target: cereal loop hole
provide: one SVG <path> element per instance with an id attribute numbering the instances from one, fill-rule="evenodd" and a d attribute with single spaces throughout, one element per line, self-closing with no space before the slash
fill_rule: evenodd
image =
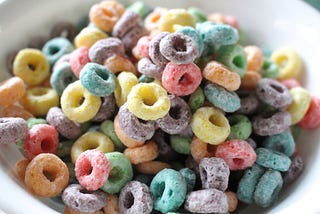
<path id="1" fill-rule="evenodd" d="M 235 57 L 234 58 L 232 62 L 236 67 L 243 68 L 244 66 L 244 61 L 242 60 L 242 56 L 239 55 Z"/>
<path id="2" fill-rule="evenodd" d="M 45 152 L 47 151 L 51 151 L 53 149 L 52 146 L 53 145 L 51 140 L 47 139 L 44 139 L 41 143 L 41 150 Z"/>
<path id="3" fill-rule="evenodd" d="M 169 113 L 170 117 L 172 117 L 174 119 L 179 119 L 181 111 L 180 113 L 180 107 L 178 106 L 174 106 L 170 108 Z"/>
<path id="4" fill-rule="evenodd" d="M 275 90 L 280 93 L 283 93 L 284 92 L 283 88 L 282 88 L 277 85 L 271 84 L 270 86 Z"/>
<path id="5" fill-rule="evenodd" d="M 209 121 L 214 125 L 220 127 L 224 127 L 224 124 L 222 120 L 219 120 L 221 119 L 213 115 L 212 114 L 209 118 Z"/>
<path id="6" fill-rule="evenodd" d="M 134 202 L 134 197 L 132 193 L 133 192 L 127 192 L 124 198 L 124 207 L 127 209 L 129 209 L 133 206 Z"/>
<path id="7" fill-rule="evenodd" d="M 49 49 L 49 54 L 52 55 L 53 55 L 59 52 L 60 50 L 60 48 L 56 46 L 51 46 Z"/>

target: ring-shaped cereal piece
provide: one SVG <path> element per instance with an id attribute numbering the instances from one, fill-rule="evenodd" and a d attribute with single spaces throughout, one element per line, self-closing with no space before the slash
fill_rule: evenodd
<path id="1" fill-rule="evenodd" d="M 66 205 L 64 211 L 64 213 L 62 214 L 88 214 L 85 212 L 86 213 L 78 211 L 73 209 L 70 207 Z M 99 211 L 91 212 L 91 214 L 106 214 L 101 210 L 97 210 Z"/>
<path id="2" fill-rule="evenodd" d="M 191 126 L 194 133 L 199 139 L 207 143 L 211 144 L 216 145 L 220 144 L 226 140 L 230 133 L 230 126 L 228 121 L 221 111 L 213 107 L 200 107 L 193 115 L 191 121 Z"/>
<path id="3" fill-rule="evenodd" d="M 282 188 L 283 182 L 282 176 L 280 172 L 275 170 L 267 170 L 261 177 L 255 188 L 254 197 L 254 202 L 258 205 L 265 208 L 271 205 L 276 201 L 280 192 Z"/>
<path id="4" fill-rule="evenodd" d="M 63 136 L 69 139 L 74 139 L 80 136 L 81 132 L 82 132 L 80 124 L 73 121 L 66 117 L 65 115 L 59 107 L 54 107 L 50 108 L 46 116 L 46 120 L 50 125 L 54 126 L 59 133 Z"/>
<path id="5" fill-rule="evenodd" d="M 168 163 L 160 161 L 154 160 L 146 162 L 145 162 L 135 165 L 135 170 L 141 173 L 149 175 L 155 175 L 162 170 L 167 168 L 171 168 L 171 167 Z"/>
<path id="6" fill-rule="evenodd" d="M 143 120 L 155 120 L 161 118 L 166 115 L 169 111 L 170 107 L 170 100 L 167 94 L 166 90 L 159 85 L 155 83 L 140 83 L 134 86 L 133 86 L 128 96 L 127 102 L 129 111 L 139 118 Z"/>
<path id="7" fill-rule="evenodd" d="M 239 89 L 241 83 L 241 79 L 239 75 L 235 72 L 232 71 L 220 63 L 215 61 L 210 61 L 212 62 L 208 62 L 202 72 L 203 77 L 211 82 L 219 85 L 230 91 L 234 91 L 238 89 Z"/>
<path id="8" fill-rule="evenodd" d="M 168 32 L 161 32 L 152 38 L 149 44 L 149 55 L 152 62 L 159 66 L 163 67 L 164 66 L 170 61 L 167 59 L 161 54 L 160 49 L 160 43 L 163 38 L 171 34 Z"/>
<path id="9" fill-rule="evenodd" d="M 171 9 L 164 14 L 161 17 L 158 24 L 158 27 L 161 32 L 166 31 L 170 32 L 170 33 L 174 32 L 181 27 L 186 26 L 188 26 L 195 27 L 196 23 L 195 19 L 194 18 L 187 10 L 183 9 Z"/>
<path id="10" fill-rule="evenodd" d="M 64 190 L 68 183 L 69 177 L 69 173 L 68 169 L 66 165 L 60 158 L 53 154 L 47 153 L 43 153 L 45 154 L 40 154 L 31 160 L 26 169 L 25 176 L 24 180 L 27 187 L 34 194 L 41 197 L 52 197 L 56 196 Z M 50 179 L 47 178 L 50 177 Z"/>
<path id="11" fill-rule="evenodd" d="M 42 116 L 46 115 L 48 111 L 51 107 L 58 106 L 59 104 L 59 97 L 57 93 L 54 89 L 47 87 L 35 87 L 27 90 L 27 92 L 23 98 L 20 101 L 24 108 L 36 116 Z"/>
<path id="12" fill-rule="evenodd" d="M 41 153 L 57 153 L 58 148 L 59 144 L 58 133 L 56 129 L 52 126 L 47 124 L 37 124 L 30 128 L 26 137 L 23 145 L 24 153 L 25 157 L 29 159 L 30 160 L 36 156 Z"/>
<path id="13" fill-rule="evenodd" d="M 197 89 L 201 82 L 202 78 L 201 70 L 200 69 L 197 65 L 193 63 L 185 64 L 177 64 L 170 62 L 166 65 L 166 66 L 163 72 L 162 77 L 162 84 L 165 89 L 170 93 L 179 96 L 184 96 L 188 95 L 192 93 Z"/>
<path id="14" fill-rule="evenodd" d="M 76 177 L 82 187 L 84 187 L 86 190 L 93 191 L 97 190 L 102 187 L 107 180 L 110 172 L 110 163 L 108 159 L 106 158 L 104 153 L 97 149 L 93 149 L 91 150 L 87 150 L 80 154 L 76 160 L 75 165 L 75 171 Z"/>
<path id="15" fill-rule="evenodd" d="M 83 87 L 87 89 L 93 95 L 102 97 L 103 96 L 109 96 L 115 90 L 116 86 L 116 78 L 114 74 L 103 66 L 96 63 L 92 63 L 90 62 L 85 65 L 82 69 L 80 73 L 80 80 Z"/>
<path id="16" fill-rule="evenodd" d="M 62 195 L 62 199 L 64 203 L 65 204 L 72 209 L 77 211 L 86 213 L 90 212 L 91 213 L 99 210 L 103 208 L 106 204 L 106 195 L 103 191 L 99 190 L 95 191 L 88 191 L 84 189 L 81 185 L 77 184 L 71 184 L 63 191 Z"/>
<path id="17" fill-rule="evenodd" d="M 119 3 L 115 1 L 103 1 L 101 2 L 93 5 L 90 10 L 89 15 L 89 17 L 90 21 L 104 31 L 109 32 L 111 32 L 114 26 L 118 21 L 124 12 L 125 11 L 125 7 Z"/>
<path id="18" fill-rule="evenodd" d="M 150 189 L 152 194 L 154 205 L 154 209 L 159 211 L 165 213 L 178 209 L 183 203 L 186 196 L 187 190 L 187 186 L 186 182 L 184 178 L 178 171 L 171 169 L 163 169 L 155 175 L 150 185 Z"/>
<path id="19" fill-rule="evenodd" d="M 196 44 L 192 38 L 182 33 L 173 33 L 166 36 L 162 39 L 161 40 L 159 45 L 161 54 L 170 61 L 174 63 L 181 64 L 187 64 L 192 62 L 199 56 L 199 52 L 198 48 Z"/>
<path id="20" fill-rule="evenodd" d="M 192 38 L 196 44 L 197 48 L 198 48 L 199 54 L 200 56 L 203 52 L 204 48 L 204 43 L 201 37 L 200 38 L 200 34 L 196 31 L 197 30 L 193 28 L 188 26 L 184 26 L 186 27 L 183 27 L 177 30 L 176 32 L 181 33 L 188 36 Z"/>
<path id="21" fill-rule="evenodd" d="M 93 44 L 99 40 L 107 38 L 108 36 L 106 33 L 99 29 L 95 27 L 86 27 L 82 29 L 75 38 L 74 41 L 76 48 L 79 48 L 84 46 L 88 48 L 90 48 Z"/>
<path id="22" fill-rule="evenodd" d="M 70 55 L 69 63 L 72 71 L 77 78 L 79 78 L 80 72 L 82 69 L 90 60 L 88 55 L 89 51 L 89 47 L 83 46 L 74 50 Z"/>
<path id="23" fill-rule="evenodd" d="M 26 120 L 35 116 L 30 113 L 30 112 L 24 109 L 24 108 L 17 105 L 9 105 L 11 106 L 7 106 L 3 108 L 2 107 L 1 117 L 18 117 L 22 118 Z"/>
<path id="24" fill-rule="evenodd" d="M 304 116 L 307 112 L 309 108 L 311 101 L 311 96 L 309 92 L 305 89 L 301 87 L 295 87 L 290 90 L 290 93 L 292 97 L 292 103 L 288 106 L 286 110 L 290 113 L 292 120 L 291 125 L 292 125 L 296 124 L 302 120 Z"/>
<path id="25" fill-rule="evenodd" d="M 8 106 L 13 104 L 20 99 L 21 99 L 26 92 L 26 87 L 23 80 L 19 77 L 12 77 L 8 79 L 0 84 L 0 98 L 1 96 L 0 102 L 0 106 Z"/>
<path id="26" fill-rule="evenodd" d="M 69 40 L 63 37 L 56 37 L 46 42 L 43 47 L 42 50 L 43 53 L 47 59 L 50 65 L 54 65 L 57 60 L 62 56 L 73 51 L 74 47 L 73 46 Z"/>
<path id="27" fill-rule="evenodd" d="M 101 122 L 108 119 L 113 116 L 116 110 L 116 102 L 113 94 L 111 94 L 111 95 L 100 98 L 102 99 L 102 103 L 100 107 L 98 112 L 97 113 L 91 120 L 91 121 L 96 122 Z"/>
<path id="28" fill-rule="evenodd" d="M 76 122 L 82 123 L 88 121 L 94 117 L 98 112 L 101 105 L 101 101 L 100 97 L 94 96 L 84 88 L 79 80 L 68 85 L 62 94 L 61 99 L 61 106 L 62 110 L 68 118 Z"/>
<path id="29" fill-rule="evenodd" d="M 295 150 L 295 142 L 293 137 L 291 133 L 286 131 L 276 135 L 269 136 L 263 141 L 262 145 L 263 147 L 283 153 L 289 157 L 291 157 L 293 154 Z"/>
<path id="30" fill-rule="evenodd" d="M 151 139 L 154 134 L 155 130 L 155 125 L 156 125 L 155 121 L 142 121 L 138 119 L 135 115 L 131 113 L 127 107 L 127 103 L 126 103 L 120 107 L 118 114 L 118 119 L 119 125 L 124 132 L 125 132 L 127 136 L 135 140 L 140 141 L 145 141 Z"/>
<path id="31" fill-rule="evenodd" d="M 278 76 L 279 72 L 279 68 L 277 64 L 272 61 L 271 59 L 265 57 L 263 65 L 259 72 L 263 78 L 270 78 L 274 79 Z M 291 77 L 290 79 L 292 79 Z"/>
<path id="32" fill-rule="evenodd" d="M 128 95 L 130 92 L 133 86 L 138 84 L 138 80 L 136 76 L 133 73 L 129 72 L 121 72 L 117 77 L 118 83 L 114 92 L 114 94 L 118 107 L 121 107 L 127 100 Z"/>
<path id="33" fill-rule="evenodd" d="M 71 158 L 73 163 L 75 163 L 80 154 L 87 150 L 92 149 L 96 149 L 101 151 L 104 153 L 110 152 L 114 151 L 114 145 L 112 141 L 107 136 L 100 132 L 94 131 L 92 132 L 88 132 L 84 134 L 76 140 L 72 146 L 71 151 Z"/>
<path id="34" fill-rule="evenodd" d="M 78 79 L 75 75 L 71 68 L 69 63 L 63 62 L 65 63 L 60 63 L 53 68 L 55 68 L 52 73 L 50 77 L 50 84 L 53 89 L 61 96 L 62 93 L 65 88 L 71 83 L 77 80 Z"/>
<path id="35" fill-rule="evenodd" d="M 119 199 L 117 195 L 113 194 L 107 194 L 107 199 L 106 206 L 104 206 L 103 211 L 101 214 L 115 214 L 119 213 Z M 94 214 L 96 214 L 95 212 Z"/>
<path id="36" fill-rule="evenodd" d="M 164 69 L 163 67 L 155 64 L 151 61 L 151 59 L 144 57 L 138 61 L 138 66 L 137 64 L 138 70 L 139 72 L 148 76 L 149 77 L 160 79 L 162 78 L 163 69 Z"/>
<path id="37" fill-rule="evenodd" d="M 257 109 L 260 103 L 258 98 L 254 92 L 248 93 L 250 92 L 244 91 L 238 91 L 238 94 L 240 98 L 240 103 L 241 103 L 240 107 L 236 112 L 240 114 L 249 115 L 254 113 Z"/>
<path id="38" fill-rule="evenodd" d="M 146 35 L 147 35 L 147 33 L 144 27 L 140 25 L 136 25 L 131 29 L 121 38 L 126 51 L 129 52 L 131 52 L 134 47 L 137 43 L 139 39 L 140 38 Z"/>
<path id="39" fill-rule="evenodd" d="M 320 124 L 320 97 L 314 96 L 312 96 L 311 99 L 309 108 L 302 119 L 301 121 L 300 119 L 299 126 L 300 126 L 305 129 L 313 129 L 317 128 Z"/>
<path id="40" fill-rule="evenodd" d="M 138 40 L 136 45 L 135 46 L 132 50 L 132 54 L 135 58 L 139 60 L 143 58 L 149 58 L 149 45 L 151 41 L 152 37 L 150 36 L 143 36 Z"/>
<path id="41" fill-rule="evenodd" d="M 146 142 L 142 141 L 137 141 L 129 137 L 122 129 L 119 125 L 118 116 L 117 114 L 116 117 L 114 119 L 114 129 L 117 136 L 124 145 L 130 148 L 132 148 L 140 146 L 144 144 Z"/>
<path id="42" fill-rule="evenodd" d="M 253 71 L 259 72 L 262 67 L 264 63 L 264 57 L 262 52 L 260 48 L 252 45 L 253 46 L 248 46 L 244 47 L 244 50 L 247 56 L 247 69 Z"/>
<path id="43" fill-rule="evenodd" d="M 144 25 L 146 29 L 150 32 L 158 29 L 159 21 L 162 15 L 163 16 L 168 10 L 168 9 L 160 7 L 156 7 L 152 12 L 148 14 L 144 20 Z"/>
<path id="44" fill-rule="evenodd" d="M 123 151 L 125 147 L 124 145 L 118 137 L 115 131 L 114 126 L 114 121 L 110 120 L 106 120 L 101 123 L 100 128 L 101 132 L 102 132 L 110 138 L 114 145 L 116 151 Z"/>
<path id="45" fill-rule="evenodd" d="M 23 183 L 24 183 L 25 174 L 26 170 L 27 167 L 30 162 L 30 160 L 26 159 L 21 159 L 17 161 L 14 166 L 13 170 L 15 174 L 16 177 Z"/>
<path id="46" fill-rule="evenodd" d="M 277 79 L 284 80 L 282 79 L 294 78 L 298 78 L 302 72 L 302 68 L 303 64 L 301 59 L 294 49 L 288 48 L 280 48 L 282 49 L 278 49 L 273 52 L 270 58 L 272 61 L 276 63 L 279 68 L 279 73 L 277 77 Z"/>
<path id="47" fill-rule="evenodd" d="M 244 115 L 238 114 L 235 114 L 227 116 L 231 129 L 230 136 L 229 134 L 228 139 L 238 139 L 245 140 L 249 138 L 252 132 L 252 127 L 250 119 Z"/>
<path id="48" fill-rule="evenodd" d="M 117 55 L 113 55 L 105 60 L 103 64 L 106 68 L 116 75 L 117 74 L 121 72 L 130 72 L 136 75 L 138 74 L 135 65 L 128 59 L 124 57 Z"/>
<path id="49" fill-rule="evenodd" d="M 255 71 L 247 70 L 241 79 L 241 83 L 240 88 L 242 90 L 252 90 L 256 89 L 256 88 L 258 84 L 261 79 L 261 74 Z"/>
<path id="50" fill-rule="evenodd" d="M 156 143 L 152 141 L 148 141 L 143 145 L 138 147 L 132 148 L 126 148 L 124 151 L 124 155 L 126 155 L 132 164 L 137 164 L 153 160 L 158 156 L 158 147 Z"/>
<path id="51" fill-rule="evenodd" d="M 283 172 L 288 171 L 289 167 L 290 169 L 291 162 L 290 158 L 286 155 L 277 151 L 274 151 L 270 149 L 260 147 L 255 150 L 256 154 L 256 164 L 258 164 L 261 166 Z"/>
<path id="52" fill-rule="evenodd" d="M 133 28 L 140 23 L 141 19 L 141 16 L 137 13 L 133 11 L 129 10 L 125 10 L 125 11 L 120 18 L 116 23 L 113 28 L 112 31 L 112 36 L 115 37 L 121 38 Z"/>
<path id="53" fill-rule="evenodd" d="M 3 144 L 15 143 L 19 140 L 24 140 L 24 139 L 27 135 L 28 131 L 28 127 L 26 122 L 25 120 L 21 118 L 11 117 L 0 117 L 0 145 Z"/>
<path id="54" fill-rule="evenodd" d="M 24 49 L 19 51 L 14 60 L 13 65 L 13 73 L 14 75 L 19 77 L 28 85 L 32 86 L 37 85 L 43 82 L 49 75 L 50 66 L 44 54 L 40 51 L 36 49 Z"/>
<path id="55" fill-rule="evenodd" d="M 192 141 L 190 146 L 190 150 L 192 158 L 198 163 L 204 158 L 207 157 L 214 157 L 216 148 L 215 146 L 204 142 L 195 136 Z"/>
<path id="56" fill-rule="evenodd" d="M 110 194 L 114 194 L 119 193 L 122 188 L 131 180 L 132 180 L 133 174 L 132 166 L 130 161 L 123 153 L 117 152 L 110 152 L 105 154 L 106 157 L 109 161 L 111 166 L 109 175 L 108 179 L 101 188 L 104 191 Z"/>

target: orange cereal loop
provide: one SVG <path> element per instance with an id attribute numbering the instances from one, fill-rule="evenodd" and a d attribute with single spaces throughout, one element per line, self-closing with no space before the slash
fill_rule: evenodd
<path id="1" fill-rule="evenodd" d="M 216 146 L 206 143 L 200 140 L 199 138 L 195 137 L 194 137 L 192 141 L 190 146 L 191 154 L 194 160 L 198 163 L 200 163 L 201 159 L 202 159 L 205 157 L 214 157 L 216 148 Z"/>
<path id="2" fill-rule="evenodd" d="M 211 61 L 204 68 L 202 73 L 204 78 L 212 82 L 221 86 L 230 91 L 234 91 L 238 89 L 240 87 L 241 81 L 239 74 L 230 70 L 226 67 L 220 63 L 215 61 Z"/>
<path id="3" fill-rule="evenodd" d="M 226 22 L 223 14 L 217 13 L 212 13 L 207 16 L 207 20 L 215 23 L 221 23 L 225 24 L 225 22 Z"/>
<path id="4" fill-rule="evenodd" d="M 247 69 L 252 71 L 256 71 L 258 72 L 262 67 L 264 62 L 264 58 L 263 53 L 259 47 L 255 46 L 247 46 L 243 48 L 247 56 Z"/>
<path id="5" fill-rule="evenodd" d="M 138 75 L 137 69 L 136 68 L 132 62 L 128 59 L 118 55 L 113 55 L 113 56 L 106 59 L 104 63 L 104 66 L 109 70 L 115 74 L 117 74 L 123 71 L 131 72 L 135 74 L 136 75 Z"/>
<path id="6" fill-rule="evenodd" d="M 42 153 L 33 158 L 29 164 L 26 169 L 25 176 L 25 184 L 30 191 L 34 194 L 41 197 L 54 197 L 61 193 L 67 185 L 69 180 L 69 173 L 68 168 L 64 162 L 57 156 L 53 154 L 49 153 Z"/>
<path id="7" fill-rule="evenodd" d="M 229 208 L 228 209 L 229 212 L 234 212 L 237 208 L 238 204 L 238 200 L 237 195 L 236 193 L 230 191 L 226 191 L 225 194 L 227 195 Z"/>
<path id="8" fill-rule="evenodd" d="M 240 88 L 243 89 L 247 90 L 251 90 L 255 89 L 258 83 L 261 78 L 261 74 L 255 71 L 248 70 L 244 75 L 241 80 L 241 83 Z"/>
<path id="9" fill-rule="evenodd" d="M 111 32 L 114 26 L 124 12 L 125 11 L 125 7 L 117 2 L 113 1 L 109 0 L 111 1 L 103 1 L 97 4 L 94 4 L 91 8 L 89 13 L 89 17 L 90 21 L 96 25 L 99 28 L 107 32 Z"/>
<path id="10" fill-rule="evenodd" d="M 64 214 L 105 214 L 103 211 L 99 210 L 95 212 L 89 212 L 91 213 L 86 212 L 82 212 L 75 210 L 74 210 L 71 208 L 67 206 L 65 206 Z"/>
<path id="11" fill-rule="evenodd" d="M 145 162 L 135 165 L 135 169 L 139 172 L 145 174 L 154 175 L 158 173 L 160 171 L 166 168 L 171 168 L 171 166 L 167 163 L 159 161 L 147 161 L 149 162 Z"/>
<path id="12" fill-rule="evenodd" d="M 158 29 L 158 24 L 160 19 L 162 15 L 168 11 L 166 8 L 157 7 L 145 18 L 144 23 L 145 28 L 150 32 L 151 32 Z"/>
<path id="13" fill-rule="evenodd" d="M 155 159 L 158 155 L 158 147 L 156 143 L 152 141 L 147 141 L 145 144 L 139 147 L 132 148 L 128 148 L 124 150 L 124 155 L 126 155 L 129 159 L 132 164 L 138 164 L 144 162 L 150 161 Z"/>
<path id="14" fill-rule="evenodd" d="M 18 160 L 14 166 L 14 172 L 16 176 L 20 181 L 24 183 L 26 169 L 30 161 L 27 159 L 22 159 Z"/>
<path id="15" fill-rule="evenodd" d="M 23 80 L 19 77 L 13 77 L 5 81 L 0 84 L 0 98 L 1 96 L 0 102 L 0 106 L 7 106 L 11 105 L 23 97 L 26 92 L 26 87 Z"/>
<path id="16" fill-rule="evenodd" d="M 118 119 L 118 115 L 117 115 L 114 120 L 114 127 L 116 134 L 122 143 L 126 146 L 130 148 L 138 147 L 144 144 L 146 142 L 137 141 L 131 138 L 125 134 L 119 125 Z"/>
<path id="17" fill-rule="evenodd" d="M 104 214 L 118 214 L 119 212 L 119 200 L 117 196 L 116 195 L 108 194 L 107 195 L 107 200 L 106 198 L 107 202 L 106 205 L 103 209 Z"/>
<path id="18" fill-rule="evenodd" d="M 22 118 L 26 120 L 35 116 L 29 112 L 22 107 L 14 105 L 10 105 L 3 108 L 1 113 L 0 116 L 3 117 L 18 117 Z"/>

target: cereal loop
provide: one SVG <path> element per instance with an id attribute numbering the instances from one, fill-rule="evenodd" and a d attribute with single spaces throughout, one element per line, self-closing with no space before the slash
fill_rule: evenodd
<path id="1" fill-rule="evenodd" d="M 264 62 L 264 57 L 262 52 L 259 47 L 255 46 L 247 46 L 243 48 L 247 56 L 247 69 L 249 70 L 258 72 L 262 67 Z"/>
<path id="2" fill-rule="evenodd" d="M 138 172 L 150 175 L 154 175 L 161 171 L 162 170 L 167 168 L 171 168 L 171 167 L 168 163 L 154 160 L 152 161 L 151 161 L 140 163 L 136 165 L 135 164 L 135 168 Z"/>
<path id="3" fill-rule="evenodd" d="M 18 77 L 11 77 L 11 78 L 5 81 L 0 84 L 0 98 L 1 96 L 0 102 L 0 106 L 9 106 L 13 104 L 21 98 L 26 92 L 26 88 L 24 83 L 22 79 Z"/>
<path id="4" fill-rule="evenodd" d="M 137 71 L 137 70 L 133 63 L 128 59 L 124 57 L 117 55 L 113 55 L 105 60 L 103 64 L 106 68 L 115 74 L 119 74 L 121 72 L 130 72 L 136 75 L 138 74 Z"/>
<path id="5" fill-rule="evenodd" d="M 108 36 L 107 34 L 97 28 L 93 27 L 85 27 L 87 28 L 83 28 L 77 36 L 76 36 L 74 41 L 76 48 L 79 48 L 84 46 L 88 48 L 90 48 L 93 44 L 99 40 L 107 38 Z"/>
<path id="6" fill-rule="evenodd" d="M 136 76 L 133 73 L 129 72 L 121 72 L 117 77 L 118 83 L 114 92 L 114 94 L 118 107 L 120 107 L 127 101 L 127 97 L 131 90 L 133 86 L 137 85 L 138 84 L 138 80 Z"/>
<path id="7" fill-rule="evenodd" d="M 124 155 L 126 155 L 129 159 L 132 164 L 137 164 L 153 160 L 158 156 L 158 147 L 156 143 L 152 141 L 148 141 L 150 142 L 147 142 L 143 145 L 139 147 L 132 148 L 128 148 L 124 150 Z"/>
<path id="8" fill-rule="evenodd" d="M 168 11 L 163 15 L 162 15 L 159 21 L 159 30 L 162 32 L 167 31 L 172 33 L 173 32 L 174 32 L 181 27 L 186 26 L 196 27 L 195 26 L 196 23 L 194 17 L 184 9 L 172 9 Z"/>
<path id="9" fill-rule="evenodd" d="M 199 139 L 200 138 L 194 137 L 192 141 L 190 146 L 191 154 L 194 160 L 198 163 L 204 158 L 207 157 L 214 157 L 215 155 L 215 153 L 216 147 L 210 144 L 204 142 Z"/>

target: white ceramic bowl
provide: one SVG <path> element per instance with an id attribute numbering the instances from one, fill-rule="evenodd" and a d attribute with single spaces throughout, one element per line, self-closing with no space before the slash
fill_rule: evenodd
<path id="1" fill-rule="evenodd" d="M 313 94 L 320 96 L 319 84 L 320 76 L 320 14 L 304 2 L 296 0 L 267 1 L 245 0 L 197 0 L 163 0 L 159 1 L 145 0 L 145 2 L 151 6 L 159 5 L 172 8 L 179 7 L 197 6 L 207 12 L 221 12 L 235 15 L 239 20 L 241 28 L 247 35 L 247 44 L 254 44 L 272 49 L 279 47 L 294 47 L 304 60 L 306 72 L 304 78 L 305 87 Z M 56 22 L 66 20 L 74 22 L 87 13 L 90 5 L 96 1 L 92 0 L 41 0 L 0 0 L 0 80 L 9 77 L 5 64 L 5 57 L 8 52 L 20 47 L 24 47 L 31 36 L 40 35 L 47 35 L 50 29 Z M 297 213 L 320 213 L 320 204 L 316 201 L 320 192 L 319 174 L 320 170 L 320 131 L 309 131 L 304 133 L 297 144 L 300 152 L 305 162 L 306 167 L 303 173 L 295 183 L 282 192 L 279 202 L 274 206 L 268 209 L 263 209 L 252 206 L 241 211 L 241 213 L 265 213 L 263 212 L 288 214 Z M 0 212 L 9 213 L 42 213 L 51 214 L 63 211 L 63 206 L 46 199 L 39 199 L 33 196 L 23 189 L 23 187 L 12 175 L 11 169 L 14 164 L 21 156 L 15 145 L 0 145 Z M 134 2 L 126 0 L 125 3 Z"/>

